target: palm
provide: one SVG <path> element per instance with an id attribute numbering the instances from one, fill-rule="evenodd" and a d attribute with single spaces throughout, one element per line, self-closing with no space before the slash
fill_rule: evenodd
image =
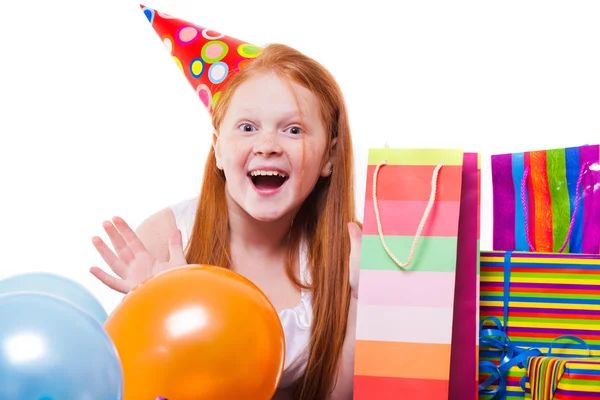
<path id="1" fill-rule="evenodd" d="M 118 278 L 111 275 L 97 267 L 92 267 L 90 272 L 106 285 L 115 290 L 125 294 L 147 279 L 163 271 L 186 264 L 185 258 L 182 247 L 180 232 L 176 230 L 172 234 L 169 241 L 169 248 L 170 256 L 168 261 L 162 262 L 156 259 L 147 249 L 135 233 L 123 219 L 117 217 L 113 218 L 114 225 L 107 221 L 103 225 L 114 247 L 116 254 L 98 237 L 94 237 L 92 241 L 97 250 L 108 265 Z"/>
<path id="2" fill-rule="evenodd" d="M 350 236 L 351 245 L 350 260 L 349 264 L 350 272 L 350 284 L 352 292 L 353 297 L 358 298 L 358 288 L 360 268 L 362 236 L 362 232 L 360 227 L 355 223 L 353 222 L 348 224 L 348 228 Z"/>

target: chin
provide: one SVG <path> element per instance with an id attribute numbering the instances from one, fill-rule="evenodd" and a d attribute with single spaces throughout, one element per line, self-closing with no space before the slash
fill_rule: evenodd
<path id="1" fill-rule="evenodd" d="M 299 208 L 291 204 L 286 205 L 278 204 L 274 206 L 270 206 L 266 204 L 252 202 L 249 204 L 241 205 L 241 208 L 252 218 L 257 221 L 264 222 L 276 222 L 283 219 L 287 220 L 294 217 L 294 215 L 298 212 Z"/>
<path id="2" fill-rule="evenodd" d="M 299 209 L 301 205 L 297 205 L 288 198 L 282 198 L 276 199 L 272 197 L 260 198 L 256 198 L 255 194 L 243 193 L 238 197 L 235 193 L 227 192 L 227 196 L 231 206 L 232 205 L 256 221 L 265 222 L 276 222 L 294 215 Z"/>
<path id="3" fill-rule="evenodd" d="M 287 213 L 274 211 L 269 212 L 265 212 L 265 210 L 256 211 L 252 210 L 246 210 L 247 213 L 254 219 L 258 221 L 265 222 L 273 222 L 277 221 L 281 219 L 287 215 Z"/>

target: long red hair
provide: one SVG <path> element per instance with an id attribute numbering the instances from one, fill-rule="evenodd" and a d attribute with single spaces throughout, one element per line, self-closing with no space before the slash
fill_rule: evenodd
<path id="1" fill-rule="evenodd" d="M 230 80 L 224 88 L 213 113 L 212 121 L 214 128 L 218 130 L 233 93 L 240 84 L 259 73 L 272 72 L 305 87 L 318 97 L 321 108 L 321 116 L 329 135 L 328 146 L 334 153 L 331 177 L 320 178 L 312 192 L 303 204 L 290 229 L 288 258 L 286 268 L 289 278 L 301 287 L 301 283 L 293 273 L 293 262 L 297 257 L 301 238 L 308 238 L 311 284 L 308 288 L 312 294 L 313 320 L 308 359 L 307 369 L 294 388 L 294 398 L 300 400 L 325 400 L 335 384 L 341 352 L 345 336 L 350 298 L 349 273 L 350 242 L 347 227 L 347 222 L 356 221 L 355 208 L 353 152 L 346 106 L 340 88 L 330 73 L 316 61 L 285 45 L 276 44 L 265 47 L 261 54 Z M 208 264 L 230 267 L 230 244 L 228 226 L 228 212 L 225 200 L 225 177 L 217 167 L 214 151 L 211 147 L 206 163 L 203 183 L 194 224 L 186 255 L 189 264 Z M 336 145 L 331 148 L 331 141 L 337 137 Z"/>

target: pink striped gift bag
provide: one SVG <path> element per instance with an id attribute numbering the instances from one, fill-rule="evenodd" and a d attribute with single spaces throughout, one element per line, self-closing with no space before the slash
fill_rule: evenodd
<path id="1" fill-rule="evenodd" d="M 478 358 L 478 287 L 480 191 L 480 154 L 451 149 L 393 149 L 388 147 L 369 150 L 363 229 L 355 353 L 354 400 L 418 399 L 423 400 L 477 400 Z"/>

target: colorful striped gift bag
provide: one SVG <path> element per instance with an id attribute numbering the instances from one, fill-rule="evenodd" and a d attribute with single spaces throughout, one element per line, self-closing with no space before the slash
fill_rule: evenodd
<path id="1" fill-rule="evenodd" d="M 533 400 L 595 400 L 600 399 L 600 358 L 583 358 L 559 357 L 551 356 L 536 356 L 529 359 L 527 365 L 526 374 L 530 389 L 525 398 Z"/>
<path id="2" fill-rule="evenodd" d="M 358 299 L 355 358 L 354 400 L 418 399 L 423 400 L 473 400 L 477 398 L 477 369 L 478 289 L 480 158 L 477 153 L 466 153 L 462 150 L 381 148 L 369 150 Z"/>
<path id="3" fill-rule="evenodd" d="M 552 347 L 552 353 L 562 356 L 577 357 L 587 356 L 600 357 L 600 255 L 488 251 L 482 251 L 480 257 L 480 315 L 485 329 L 491 325 L 486 323 L 495 318 L 500 321 L 500 331 L 508 337 L 509 343 L 505 346 L 480 346 L 480 360 L 492 362 L 498 366 L 501 373 L 493 383 L 479 393 L 482 400 L 513 400 L 525 398 L 527 385 L 522 386 L 522 380 L 526 373 L 524 365 L 512 365 L 519 353 L 533 348 L 545 355 Z M 590 350 L 575 349 L 570 343 L 555 343 L 555 339 L 562 336 L 575 336 L 585 340 Z M 489 382 L 490 375 L 489 370 L 480 370 L 480 382 Z M 506 388 L 495 393 L 498 388 Z"/>
<path id="4" fill-rule="evenodd" d="M 492 155 L 493 213 L 493 250 L 509 251 L 558 252 L 593 254 L 600 254 L 600 145 L 586 145 L 585 146 L 497 155 Z"/>

